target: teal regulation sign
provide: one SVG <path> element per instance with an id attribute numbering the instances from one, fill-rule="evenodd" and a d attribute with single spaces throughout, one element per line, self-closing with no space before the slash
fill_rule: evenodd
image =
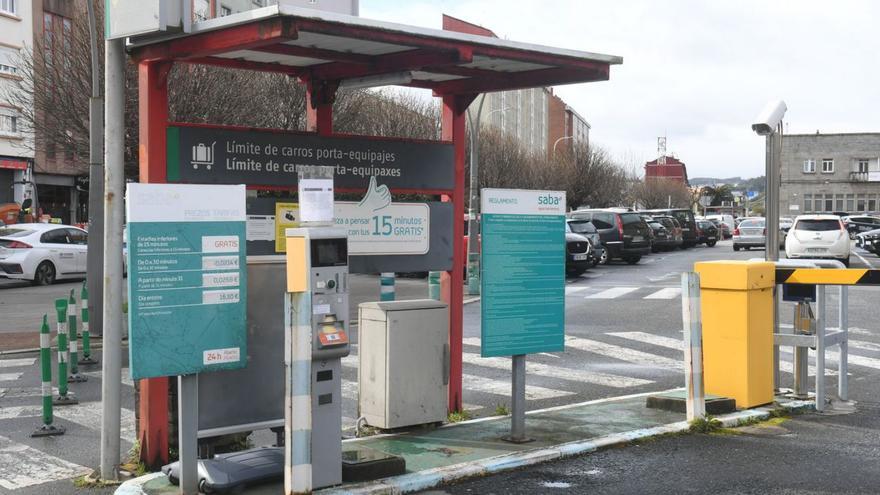
<path id="1" fill-rule="evenodd" d="M 481 237 L 482 267 L 481 294 L 481 353 L 482 357 L 507 356 L 543 352 L 564 351 L 565 277 L 565 193 L 554 191 L 483 189 L 481 193 L 482 202 Z"/>
<path id="2" fill-rule="evenodd" d="M 246 363 L 246 237 L 245 186 L 234 186 L 151 184 L 129 184 L 126 198 L 127 216 L 127 246 L 130 371 L 133 379 L 190 374 L 216 370 L 242 368 Z"/>

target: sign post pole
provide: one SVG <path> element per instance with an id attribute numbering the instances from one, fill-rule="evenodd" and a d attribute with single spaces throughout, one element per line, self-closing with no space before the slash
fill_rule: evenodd
<path id="1" fill-rule="evenodd" d="M 198 462 L 197 456 L 198 446 L 198 373 L 178 376 L 179 451 L 180 469 L 179 474 L 180 494 L 185 495 L 198 495 L 199 491 L 198 487 L 199 483 L 197 466 Z"/>
<path id="2" fill-rule="evenodd" d="M 531 442 L 525 433 L 525 408 L 526 353 L 564 351 L 565 269 L 565 192 L 555 191 L 484 189 L 482 193 L 482 254 L 481 357 L 512 356 L 511 431 L 505 440 L 515 443 Z"/>
<path id="3" fill-rule="evenodd" d="M 513 443 L 524 443 L 533 440 L 525 436 L 525 400 L 526 356 L 523 354 L 512 356 L 512 390 L 511 413 L 511 430 L 510 435 L 505 439 Z"/>

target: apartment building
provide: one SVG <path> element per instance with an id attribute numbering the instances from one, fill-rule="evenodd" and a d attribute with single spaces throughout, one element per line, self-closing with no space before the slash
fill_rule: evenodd
<path id="1" fill-rule="evenodd" d="M 851 213 L 880 212 L 880 133 L 848 133 L 820 134 L 810 134 L 785 135 L 783 139 L 781 161 L 780 213 L 784 215 L 795 215 L 809 213 L 847 212 Z"/>
<path id="2" fill-rule="evenodd" d="M 27 134 L 23 132 L 20 114 L 22 110 L 5 96 L 21 79 L 21 55 L 23 50 L 32 45 L 32 4 L 30 0 L 0 0 L 0 203 L 21 202 L 33 194 L 33 188 L 27 184 L 31 179 L 31 168 L 34 156 L 31 143 Z"/>

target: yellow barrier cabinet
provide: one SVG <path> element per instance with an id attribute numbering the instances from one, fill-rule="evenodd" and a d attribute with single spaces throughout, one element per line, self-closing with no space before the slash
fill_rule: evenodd
<path id="1" fill-rule="evenodd" d="M 773 349 L 773 287 L 775 283 L 775 265 L 769 262 L 741 261 L 696 262 L 695 271 L 700 274 L 703 341 L 703 360 L 705 389 L 706 393 L 735 399 L 738 408 L 748 408 L 769 403 L 774 400 L 772 367 Z"/>

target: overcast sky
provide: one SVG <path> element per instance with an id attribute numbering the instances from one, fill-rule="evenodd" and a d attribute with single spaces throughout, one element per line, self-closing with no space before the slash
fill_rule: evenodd
<path id="1" fill-rule="evenodd" d="M 557 87 L 556 92 L 592 124 L 591 141 L 605 147 L 621 160 L 640 165 L 656 156 L 656 137 L 667 135 L 667 148 L 687 164 L 689 177 L 763 176 L 763 139 L 751 133 L 750 123 L 769 99 L 784 98 L 789 109 L 785 119 L 788 133 L 880 131 L 880 2 L 848 0 L 826 1 L 710 0 L 361 0 L 360 16 L 440 29 L 442 12 L 487 27 L 502 38 L 621 56 L 624 65 L 612 66 L 610 81 Z"/>

